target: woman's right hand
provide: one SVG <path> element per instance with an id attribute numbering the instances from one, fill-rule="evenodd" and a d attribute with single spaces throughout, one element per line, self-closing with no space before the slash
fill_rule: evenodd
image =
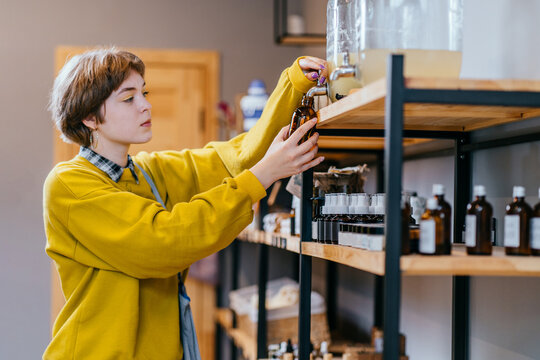
<path id="1" fill-rule="evenodd" d="M 317 119 L 313 119 L 300 126 L 288 139 L 287 136 L 289 126 L 284 127 L 275 138 L 263 158 L 255 165 L 250 170 L 258 179 L 266 189 L 276 181 L 280 179 L 294 175 L 307 170 L 317 165 L 323 161 L 325 157 L 320 157 L 314 158 L 318 150 L 317 141 L 320 135 L 316 133 L 303 143 L 298 144 L 302 137 L 317 123 Z"/>

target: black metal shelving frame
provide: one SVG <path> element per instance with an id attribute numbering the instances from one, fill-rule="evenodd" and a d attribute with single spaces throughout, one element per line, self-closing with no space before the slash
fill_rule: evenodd
<path id="1" fill-rule="evenodd" d="M 403 55 L 390 55 L 388 59 L 387 93 L 385 107 L 385 129 L 317 129 L 321 136 L 385 137 L 385 151 L 372 150 L 377 156 L 377 191 L 386 191 L 386 241 L 385 276 L 376 276 L 374 295 L 374 324 L 384 328 L 383 360 L 399 360 L 399 327 L 401 300 L 401 272 L 400 268 L 401 242 L 400 224 L 401 220 L 400 202 L 402 187 L 402 169 L 404 159 L 402 149 L 403 138 L 451 139 L 455 141 L 453 152 L 443 150 L 416 155 L 412 158 L 453 155 L 455 163 L 454 172 L 454 243 L 462 243 L 462 231 L 465 215 L 465 207 L 471 196 L 472 166 L 471 156 L 474 151 L 535 141 L 540 141 L 540 132 L 530 132 L 526 134 L 472 143 L 469 132 L 409 130 L 403 130 L 403 109 L 405 103 L 424 103 L 540 107 L 540 92 L 465 90 L 407 89 L 404 84 L 403 67 Z M 453 276 L 452 289 L 452 360 L 469 360 L 470 294 L 470 276 Z M 300 300 L 299 309 L 299 360 L 309 360 L 310 341 L 312 257 L 304 254 L 300 245 L 299 265 Z M 259 317 L 257 341 L 257 358 L 267 357 L 266 330 L 266 310 L 263 302 L 268 278 L 268 245 L 259 244 L 258 284 L 259 288 Z M 301 242 L 312 242 L 311 223 L 313 171 L 309 170 L 303 173 L 301 208 Z M 231 282 L 236 285 L 239 268 L 235 262 Z M 336 313 L 336 301 L 328 301 L 328 313 Z M 336 299 L 331 289 L 327 297 Z M 236 353 L 234 349 L 232 358 L 236 360 Z M 336 276 L 328 272 L 326 277 Z"/>

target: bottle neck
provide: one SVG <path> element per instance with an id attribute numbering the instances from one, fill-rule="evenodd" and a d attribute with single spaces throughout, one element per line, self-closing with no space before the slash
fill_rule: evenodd
<path id="1" fill-rule="evenodd" d="M 308 96 L 304 95 L 301 102 L 301 105 L 307 107 L 312 107 L 313 103 L 313 98 Z"/>
<path id="2" fill-rule="evenodd" d="M 481 196 L 476 196 L 476 201 L 485 201 L 485 195 Z"/>

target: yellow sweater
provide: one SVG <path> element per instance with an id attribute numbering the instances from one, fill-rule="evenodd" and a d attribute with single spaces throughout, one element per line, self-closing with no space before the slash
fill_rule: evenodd
<path id="1" fill-rule="evenodd" d="M 302 95 L 314 84 L 306 79 L 297 62 L 284 71 L 259 121 L 250 131 L 227 142 L 214 142 L 199 150 L 170 151 L 138 154 L 132 159 L 150 174 L 167 206 L 167 211 L 158 204 L 139 169 L 135 169 L 140 180 L 138 185 L 127 168 L 117 184 L 81 156 L 55 166 L 44 183 L 44 218 L 47 241 L 46 251 L 54 261 L 58 270 L 66 303 L 55 322 L 52 341 L 43 355 L 43 359 L 116 359 L 182 359 L 179 324 L 177 272 L 186 271 L 192 263 L 227 246 L 252 220 L 252 204 L 265 196 L 265 190 L 255 176 L 248 169 L 260 160 L 278 131 L 287 124 Z"/>

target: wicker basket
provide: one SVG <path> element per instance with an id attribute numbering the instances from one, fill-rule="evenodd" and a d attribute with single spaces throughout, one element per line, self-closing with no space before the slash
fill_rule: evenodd
<path id="1" fill-rule="evenodd" d="M 298 343 L 298 317 L 280 319 L 267 321 L 267 344 L 273 344 L 288 340 L 289 338 L 294 343 Z M 311 339 L 313 343 L 319 343 L 323 341 L 330 341 L 330 336 L 326 314 L 327 313 L 311 314 Z M 237 324 L 239 329 L 255 339 L 257 336 L 257 323 L 251 321 L 249 315 L 242 315 L 237 317 Z"/>

